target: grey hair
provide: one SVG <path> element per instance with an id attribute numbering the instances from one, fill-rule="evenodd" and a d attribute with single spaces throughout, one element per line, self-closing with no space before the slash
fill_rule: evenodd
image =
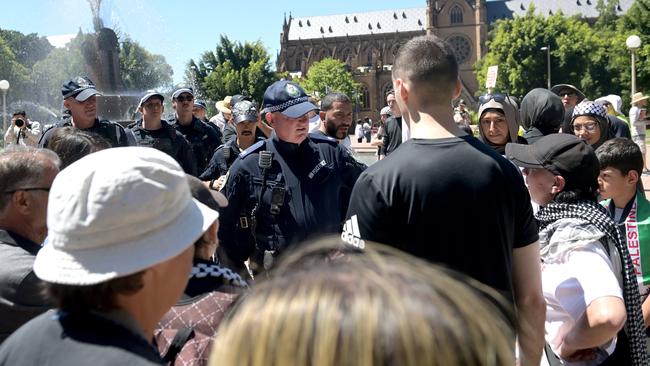
<path id="1" fill-rule="evenodd" d="M 335 102 L 346 103 L 348 104 L 352 102 L 347 95 L 343 93 L 337 92 L 332 92 L 324 96 L 321 101 L 321 111 L 325 111 L 330 110 Z"/>
<path id="2" fill-rule="evenodd" d="M 52 150 L 17 145 L 13 145 L 3 150 L 0 150 L 0 212 L 4 212 L 12 196 L 5 192 L 37 184 L 47 168 L 55 167 L 58 169 L 61 164 L 59 157 Z"/>

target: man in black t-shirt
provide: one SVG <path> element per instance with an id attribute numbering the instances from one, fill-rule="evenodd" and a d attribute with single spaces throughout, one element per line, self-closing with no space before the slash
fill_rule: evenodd
<path id="1" fill-rule="evenodd" d="M 527 190 L 517 168 L 499 154 L 459 129 L 453 118 L 450 102 L 459 96 L 461 88 L 454 51 L 448 44 L 434 36 L 421 36 L 413 39 L 400 48 L 392 69 L 395 97 L 410 137 L 397 150 L 362 173 L 353 189 L 342 239 L 362 248 L 366 241 L 381 242 L 398 248 L 430 261 L 443 264 L 468 275 L 496 289 L 512 302 L 517 315 L 520 363 L 528 365 L 539 364 L 544 341 L 544 325 L 545 305 L 541 287 L 541 280 L 538 235 Z"/>

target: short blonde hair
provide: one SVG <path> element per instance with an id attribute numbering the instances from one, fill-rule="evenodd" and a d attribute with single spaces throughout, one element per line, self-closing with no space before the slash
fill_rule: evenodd
<path id="1" fill-rule="evenodd" d="M 386 247 L 368 245 L 363 252 L 346 249 L 331 244 L 334 240 L 325 240 L 309 246 L 285 258 L 270 280 L 257 284 L 222 325 L 217 334 L 210 361 L 211 366 L 311 365 L 318 366 L 351 365 L 360 366 L 383 365 L 501 365 L 514 364 L 514 337 L 512 327 L 504 315 L 508 306 L 495 291 L 466 277 Z"/>

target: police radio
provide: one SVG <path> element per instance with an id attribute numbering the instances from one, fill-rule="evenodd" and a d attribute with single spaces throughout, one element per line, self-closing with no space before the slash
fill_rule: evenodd
<path id="1" fill-rule="evenodd" d="M 272 166 L 272 162 L 273 154 L 271 151 L 264 150 L 259 152 L 258 161 L 258 166 L 262 169 L 268 169 Z"/>

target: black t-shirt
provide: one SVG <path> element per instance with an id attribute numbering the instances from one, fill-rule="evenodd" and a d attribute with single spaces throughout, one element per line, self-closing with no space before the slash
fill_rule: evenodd
<path id="1" fill-rule="evenodd" d="M 360 241 L 373 241 L 391 245 L 421 258 L 440 263 L 466 274 L 498 290 L 512 301 L 512 260 L 513 248 L 522 247 L 537 241 L 538 233 L 531 206 L 529 195 L 517 167 L 473 137 L 467 136 L 459 138 L 427 139 L 410 139 L 392 154 L 371 166 L 360 176 L 353 189 L 342 239 L 358 246 Z"/>

